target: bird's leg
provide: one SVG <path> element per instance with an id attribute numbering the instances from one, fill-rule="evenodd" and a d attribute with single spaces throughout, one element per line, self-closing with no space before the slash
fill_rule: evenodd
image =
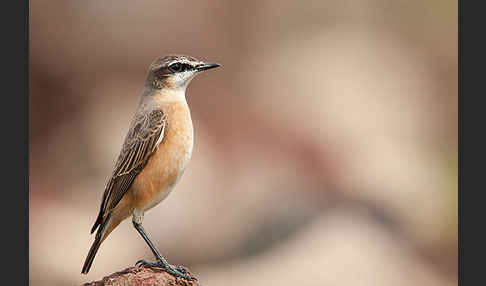
<path id="1" fill-rule="evenodd" d="M 148 245 L 156 258 L 156 262 L 149 262 L 142 259 L 142 260 L 137 261 L 136 265 L 143 265 L 153 267 L 161 267 L 167 272 L 172 275 L 190 280 L 197 280 L 196 278 L 186 274 L 187 270 L 183 266 L 179 266 L 175 267 L 169 264 L 165 258 L 160 255 L 160 254 L 145 232 L 145 231 L 141 224 L 134 221 L 132 221 L 135 228 L 137 230 Z"/>

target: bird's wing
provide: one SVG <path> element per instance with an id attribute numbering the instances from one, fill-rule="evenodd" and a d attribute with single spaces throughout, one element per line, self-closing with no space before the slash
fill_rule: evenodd
<path id="1" fill-rule="evenodd" d="M 119 202 L 130 187 L 138 173 L 142 170 L 149 158 L 154 152 L 164 136 L 164 131 L 166 124 L 166 115 L 162 110 L 158 109 L 143 115 L 137 115 L 133 121 L 126 137 L 121 151 L 118 158 L 111 178 L 107 184 L 104 192 L 99 215 L 91 232 L 93 232 L 102 220 L 103 215 L 113 209 Z"/>

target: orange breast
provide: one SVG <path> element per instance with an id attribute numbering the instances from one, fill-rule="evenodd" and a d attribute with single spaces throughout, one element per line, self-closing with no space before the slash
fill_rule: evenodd
<path id="1" fill-rule="evenodd" d="M 135 179 L 129 192 L 133 200 L 133 205 L 140 210 L 147 210 L 154 206 L 164 199 L 170 192 L 181 177 L 192 154 L 193 144 L 193 127 L 189 109 L 185 101 L 174 101 L 165 103 L 162 107 L 167 116 L 167 120 L 164 138 L 155 151 L 140 174 Z"/>

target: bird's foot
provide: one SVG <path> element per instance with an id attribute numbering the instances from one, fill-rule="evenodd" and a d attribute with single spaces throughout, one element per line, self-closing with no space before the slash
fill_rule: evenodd
<path id="1" fill-rule="evenodd" d="M 189 275 L 186 267 L 182 266 L 177 266 L 175 267 L 167 263 L 166 261 L 157 259 L 155 262 L 150 262 L 142 259 L 138 261 L 137 261 L 135 265 L 138 266 L 142 266 L 155 267 L 162 268 L 168 273 L 176 277 L 185 278 L 183 279 L 192 280 L 198 280 L 194 277 Z"/>
<path id="2" fill-rule="evenodd" d="M 187 268 L 181 265 L 177 266 L 176 265 L 175 269 L 180 272 L 184 274 L 187 274 L 188 272 Z"/>

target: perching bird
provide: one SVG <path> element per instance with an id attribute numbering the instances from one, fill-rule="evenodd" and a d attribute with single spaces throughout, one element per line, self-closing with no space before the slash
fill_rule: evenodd
<path id="1" fill-rule="evenodd" d="M 87 256 L 81 273 L 87 274 L 93 262 L 95 256 L 101 244 L 112 231 L 125 219 L 132 215 L 133 225 L 148 245 L 156 258 L 155 262 L 140 260 L 135 264 L 162 267 L 170 274 L 191 280 L 196 278 L 188 275 L 184 267 L 173 267 L 164 259 L 150 240 L 142 227 L 143 216 L 145 212 L 159 203 L 167 197 L 181 177 L 191 157 L 193 146 L 193 127 L 189 108 L 185 96 L 186 88 L 191 80 L 201 71 L 221 66 L 219 64 L 202 62 L 190 56 L 170 55 L 156 59 L 149 67 L 148 73 L 143 92 L 138 109 L 132 121 L 111 177 L 105 188 L 98 216 L 90 232 L 97 230 L 96 236 Z"/>

